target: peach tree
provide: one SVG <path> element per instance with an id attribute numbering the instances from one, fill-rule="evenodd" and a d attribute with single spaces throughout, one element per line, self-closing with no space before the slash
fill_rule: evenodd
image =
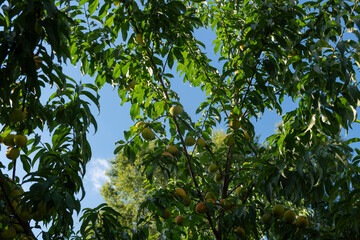
<path id="1" fill-rule="evenodd" d="M 153 143 L 154 149 L 140 156 L 140 168 L 150 183 L 147 187 L 147 198 L 140 205 L 134 230 L 125 231 L 123 238 L 134 239 L 259 239 L 265 236 L 271 239 L 353 239 L 359 237 L 359 198 L 358 149 L 354 148 L 357 138 L 344 140 L 339 136 L 343 131 L 348 132 L 357 120 L 360 94 L 357 80 L 359 69 L 359 1 L 203 1 L 127 0 L 98 2 L 81 0 L 79 9 L 85 9 L 87 19 L 79 19 L 72 38 L 71 52 L 76 55 L 72 62 L 81 61 L 83 71 L 94 77 L 98 88 L 109 83 L 116 89 L 122 102 L 131 104 L 130 116 L 134 123 L 117 144 L 115 154 L 120 153 L 129 161 L 135 162 L 139 153 Z M 195 115 L 186 109 L 173 86 L 176 80 L 200 89 L 207 98 L 197 108 Z M 261 144 L 256 138 L 257 133 L 253 124 L 267 110 L 274 110 L 283 118 L 276 131 Z M 223 144 L 216 148 L 212 140 L 213 129 L 222 124 L 227 127 Z M 201 30 L 215 33 L 216 37 L 211 46 L 200 41 L 196 33 Z M 167 179 L 167 187 L 158 187 L 156 171 Z M 283 110 L 284 99 L 293 101 L 294 107 L 290 112 Z M 213 63 L 207 53 L 213 49 L 219 63 Z M 156 228 L 157 234 L 149 234 L 149 226 Z"/>
<path id="2" fill-rule="evenodd" d="M 3 142 L 10 148 L 21 150 L 18 158 L 16 150 L 9 151 L 8 169 L 13 170 L 12 180 L 1 174 L 1 204 L 6 207 L 1 222 L 1 234 L 34 237 L 32 229 L 40 221 L 51 226 L 41 235 L 46 239 L 99 239 L 262 239 L 355 239 L 359 237 L 359 151 L 354 145 L 359 139 L 342 139 L 340 134 L 351 130 L 357 119 L 360 95 L 357 79 L 359 70 L 359 1 L 259 1 L 115 0 L 39 1 L 10 1 L 2 3 L 1 22 L 3 29 L 1 37 L 1 118 Z M 74 194 L 82 190 L 82 177 L 92 153 L 86 139 L 87 128 L 97 124 L 89 108 L 89 100 L 98 106 L 96 90 L 110 83 L 117 91 L 122 102 L 131 104 L 130 116 L 135 124 L 119 138 L 115 151 L 134 163 L 140 158 L 139 168 L 149 182 L 145 200 L 141 202 L 133 228 L 123 225 L 121 214 L 105 204 L 84 211 L 81 228 L 78 234 L 72 234 L 72 212 L 80 210 L 80 201 Z M 201 90 L 206 97 L 194 114 L 189 111 L 174 89 L 174 81 L 181 81 Z M 276 132 L 260 143 L 253 123 L 268 110 L 274 110 L 283 118 Z M 81 63 L 81 72 L 94 78 L 94 84 L 80 84 L 63 74 L 60 64 L 68 60 L 73 64 Z M 15 166 L 20 164 L 27 173 L 23 180 L 32 184 L 28 192 L 22 193 Z M 212 46 L 199 41 L 196 33 L 201 30 L 217 34 Z M 226 135 L 220 144 L 214 144 L 213 129 L 226 125 Z M 45 103 L 39 98 L 44 86 L 55 86 L 54 94 Z M 43 142 L 37 133 L 47 126 L 53 139 L 49 143 Z M 19 147 L 15 142 L 15 135 L 30 137 L 26 147 Z M 284 111 L 283 101 L 293 100 L 294 110 Z M 213 63 L 207 53 L 212 48 L 220 63 Z M 167 182 L 166 187 L 155 185 L 158 177 Z M 12 132 L 14 140 L 6 138 Z"/>

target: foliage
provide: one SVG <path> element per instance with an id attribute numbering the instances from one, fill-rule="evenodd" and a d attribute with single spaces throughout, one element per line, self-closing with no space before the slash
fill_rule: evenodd
<path id="1" fill-rule="evenodd" d="M 134 120 L 147 121 L 147 126 L 157 135 L 153 141 L 154 151 L 141 164 L 149 181 L 153 178 L 153 171 L 159 169 L 169 180 L 167 188 L 151 191 L 147 200 L 141 205 L 141 209 L 152 212 L 152 218 L 139 219 L 138 227 L 150 220 L 156 223 L 158 234 L 154 238 L 232 239 L 241 237 L 243 227 L 247 238 L 258 239 L 265 235 L 275 239 L 332 238 L 358 238 L 358 224 L 352 216 L 359 210 L 353 203 L 357 198 L 357 154 L 351 155 L 352 150 L 349 144 L 358 140 L 338 141 L 342 129 L 348 131 L 357 116 L 356 108 L 360 97 L 356 74 L 359 64 L 359 7 L 356 1 L 297 2 L 291 1 L 120 1 L 118 5 L 106 1 L 96 10 L 97 3 L 90 4 L 88 9 L 89 17 L 85 20 L 80 20 L 73 39 L 74 50 L 82 61 L 83 71 L 96 76 L 95 84 L 100 87 L 107 83 L 117 88 L 122 101 L 131 103 L 130 117 Z M 175 67 L 183 81 L 201 89 L 207 96 L 207 100 L 199 105 L 197 113 L 203 115 L 199 121 L 193 122 L 186 110 L 179 116 L 170 115 L 170 107 L 181 103 L 171 84 L 176 78 L 171 70 Z M 282 117 L 281 129 L 266 140 L 265 145 L 259 145 L 254 141 L 255 131 L 252 122 L 261 116 L 266 109 L 276 110 Z M 284 204 L 286 208 L 309 217 L 311 225 L 305 228 L 272 218 L 269 226 L 261 223 L 261 216 L 272 208 L 276 203 Z M 149 142 L 142 139 L 138 128 L 131 128 L 125 134 L 125 141 L 119 140 L 115 153 L 123 152 L 131 159 Z M 202 49 L 205 45 L 195 38 L 193 33 L 200 28 L 210 28 L 215 32 L 214 51 L 218 54 L 222 69 L 216 68 Z M 232 126 L 225 132 L 235 137 L 235 145 L 216 149 L 211 142 L 212 129 L 223 123 Z M 166 164 L 157 157 L 169 144 L 176 144 L 182 152 L 174 161 Z M 193 154 L 193 147 L 186 146 L 184 139 L 188 134 L 205 139 L 207 144 L 200 154 Z M 194 206 L 203 200 L 209 190 L 217 196 L 216 205 L 206 204 L 208 211 L 203 215 L 196 214 Z M 183 187 L 192 200 L 191 206 L 187 207 L 172 195 L 175 187 Z M 218 164 L 220 173 L 217 181 L 206 171 L 209 161 Z M 292 99 L 297 106 L 293 111 L 283 113 L 281 105 L 286 97 Z M 220 205 L 219 199 L 226 199 L 236 205 L 230 213 Z M 187 216 L 183 226 L 176 226 L 172 220 L 179 214 Z M 171 209 L 171 217 L 167 220 L 161 218 L 166 208 Z M 242 184 L 240 195 L 235 195 L 234 190 Z M 234 127 L 233 120 L 240 121 L 239 128 Z M 86 22 L 91 28 L 83 28 Z"/>
<path id="2" fill-rule="evenodd" d="M 129 229 L 118 224 L 121 217 L 117 212 L 105 205 L 85 210 L 80 234 L 72 238 L 111 239 L 259 239 L 265 236 L 274 239 L 359 239 L 359 173 L 358 164 L 360 150 L 351 146 L 360 139 L 339 140 L 340 131 L 348 131 L 357 120 L 360 93 L 356 74 L 360 67 L 359 50 L 359 6 L 357 0 L 337 1 L 252 1 L 124 0 L 116 1 L 80 0 L 76 1 L 15 0 L 2 3 L 1 22 L 1 92 L 1 138 L 12 132 L 29 136 L 29 146 L 22 148 L 21 163 L 28 175 L 22 180 L 33 184 L 21 199 L 20 204 L 39 213 L 45 201 L 46 211 L 42 221 L 51 227 L 43 233 L 43 239 L 66 239 L 71 231 L 73 210 L 80 211 L 80 202 L 74 195 L 82 189 L 82 177 L 91 155 L 91 149 L 86 140 L 86 133 L 90 125 L 96 126 L 96 122 L 88 106 L 91 102 L 98 106 L 97 88 L 110 84 L 117 89 L 120 99 L 131 104 L 130 116 L 135 121 L 141 120 L 156 136 L 151 142 L 154 147 L 139 163 L 150 183 L 161 173 L 167 183 L 165 188 L 153 188 L 141 204 L 135 228 Z M 175 68 L 183 82 L 202 90 L 207 96 L 205 101 L 198 106 L 196 113 L 202 116 L 194 122 L 186 108 L 179 117 L 169 113 L 172 106 L 181 105 L 181 100 L 172 86 Z M 29 222 L 21 220 L 11 201 L 12 183 L 1 173 L 1 204 L 8 206 L 2 213 L 10 218 L 1 220 L 2 235 L 18 220 L 27 235 L 33 236 Z M 115 154 L 122 153 L 134 164 L 141 150 L 148 148 L 150 141 L 141 138 L 142 127 L 131 127 L 117 144 Z M 262 116 L 266 109 L 275 110 L 283 119 L 277 132 L 260 145 L 256 140 L 253 122 Z M 295 211 L 296 215 L 307 215 L 310 225 L 302 228 L 298 223 L 288 223 L 271 215 L 266 225 L 260 220 L 264 213 L 271 213 L 275 203 Z M 73 64 L 81 63 L 81 72 L 94 77 L 95 85 L 78 83 L 62 73 L 61 64 L 68 60 Z M 204 50 L 206 46 L 195 37 L 194 32 L 205 28 L 216 33 L 213 49 L 222 65 L 213 64 Z M 235 143 L 216 148 L 211 138 L 214 128 L 223 123 L 230 126 L 225 133 L 234 137 Z M 206 146 L 186 146 L 185 136 L 205 139 Z M 42 89 L 53 86 L 57 89 L 46 103 L 40 100 Z M 176 145 L 180 151 L 173 157 L 159 157 L 171 145 Z M 44 143 L 37 132 L 47 128 L 52 135 L 51 143 Z M 296 109 L 283 113 L 282 104 L 285 98 L 293 100 Z M 191 200 L 190 204 L 173 193 L 176 188 L 183 188 Z M 27 114 L 26 120 L 14 121 L 13 113 L 16 108 Z M 207 167 L 214 162 L 219 167 L 218 178 L 207 172 Z M 186 216 L 182 226 L 174 224 L 174 218 L 178 215 Z M 14 170 L 13 178 L 20 184 L 16 175 L 14 159 L 7 167 Z M 157 233 L 149 235 L 148 225 L 155 225 Z M 212 192 L 217 198 L 205 199 L 207 192 Z M 199 208 L 206 206 L 206 214 L 199 214 Z"/>
<path id="3" fill-rule="evenodd" d="M 0 166 L 13 172 L 10 180 L 5 172 L 0 171 L 0 202 L 1 206 L 0 211 L 1 219 L 0 232 L 16 227 L 17 239 L 27 236 L 35 239 L 33 228 L 41 228 L 39 224 L 48 227 L 40 232 L 43 239 L 65 239 L 70 235 L 73 225 L 73 212 L 80 212 L 80 199 L 75 195 L 80 192 L 84 195 L 82 178 L 86 172 L 85 167 L 91 156 L 91 149 L 87 140 L 87 133 L 90 126 L 96 127 L 96 121 L 89 108 L 90 104 L 98 106 L 97 88 L 91 84 L 82 84 L 63 74 L 61 64 L 65 63 L 70 57 L 69 44 L 72 20 L 66 12 L 69 6 L 62 1 L 45 1 L 31 0 L 27 1 L 12 0 L 1 2 L 0 23 L 1 27 L 0 38 L 1 44 L 0 49 L 1 73 L 0 96 L 0 109 L 1 139 L 5 138 L 9 133 L 28 136 L 27 146 L 21 148 L 21 156 L 15 160 L 1 159 Z M 30 184 L 30 190 L 17 196 L 14 191 L 26 182 Z M 20 166 L 27 173 L 23 179 L 19 179 L 17 170 Z M 47 100 L 42 97 L 44 92 L 50 92 L 51 96 Z M 49 140 L 44 133 L 50 133 Z M 2 146 L 2 151 L 6 151 L 6 146 Z"/>

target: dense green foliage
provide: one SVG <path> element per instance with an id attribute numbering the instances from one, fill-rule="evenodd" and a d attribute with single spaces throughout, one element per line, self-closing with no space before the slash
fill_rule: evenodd
<path id="1" fill-rule="evenodd" d="M 14 232 L 12 228 L 18 224 L 24 229 L 16 237 L 32 236 L 33 222 L 48 224 L 49 228 L 41 232 L 44 239 L 100 239 L 259 239 L 265 235 L 270 239 L 359 239 L 359 149 L 353 149 L 351 144 L 360 139 L 339 140 L 341 131 L 348 131 L 357 119 L 360 95 L 357 79 L 360 63 L 359 46 L 360 8 L 357 1 L 252 1 L 122 0 L 118 1 L 80 0 L 75 1 L 27 0 L 1 1 L 0 27 L 0 75 L 1 137 L 9 148 L 12 141 L 4 138 L 10 133 L 29 136 L 28 146 L 21 148 L 21 156 L 15 160 L 2 159 L 0 167 L 12 170 L 17 186 L 0 172 L 1 204 L 0 234 L 5 239 Z M 146 197 L 141 203 L 132 229 L 121 224 L 121 214 L 104 204 L 94 209 L 85 209 L 80 232 L 76 235 L 71 233 L 73 225 L 72 212 L 80 210 L 80 201 L 75 195 L 83 189 L 82 180 L 86 164 L 91 159 L 91 149 L 85 137 L 90 126 L 96 127 L 96 121 L 89 108 L 90 103 L 98 106 L 97 89 L 109 84 L 117 89 L 120 100 L 131 103 L 130 117 L 136 122 L 144 121 L 145 125 L 131 127 L 117 143 L 114 153 L 126 156 L 126 161 L 137 165 L 151 185 Z M 194 122 L 185 107 L 181 115 L 171 114 L 170 107 L 181 104 L 181 100 L 172 87 L 172 82 L 179 80 L 172 74 L 176 69 L 182 81 L 200 89 L 206 94 L 206 100 L 198 106 L 196 113 L 202 116 Z M 278 131 L 261 144 L 255 140 L 256 132 L 252 123 L 268 109 L 275 110 L 283 119 Z M 195 38 L 194 32 L 205 28 L 216 33 L 217 37 L 213 46 L 221 64 L 213 64 L 204 51 L 205 44 Z M 66 62 L 81 63 L 81 72 L 94 78 L 94 84 L 81 84 L 63 74 L 61 64 Z M 309 225 L 276 218 L 272 212 L 274 204 L 280 204 L 309 219 Z M 225 133 L 233 137 L 234 143 L 216 147 L 211 138 L 214 128 L 223 123 L 230 126 Z M 283 113 L 282 106 L 284 98 L 292 99 L 296 106 L 295 110 Z M 204 139 L 207 144 L 190 146 L 187 136 Z M 30 191 L 19 195 L 15 191 L 25 182 L 31 183 Z M 170 145 L 176 145 L 179 151 L 174 156 L 162 155 Z M 44 101 L 40 98 L 44 87 L 54 91 L 52 96 Z M 18 179 L 15 166 L 22 167 L 28 174 L 22 179 Z M 48 144 L 41 137 L 40 131 L 49 131 L 52 138 Z M 183 188 L 191 202 L 174 192 L 176 188 Z M 215 176 L 206 170 L 211 163 L 219 167 Z M 157 175 L 162 177 L 167 186 L 155 187 Z M 181 226 L 174 222 L 176 215 L 183 215 L 185 219 Z M 153 149 L 139 159 L 139 154 L 151 144 Z M 25 208 L 30 210 L 31 221 L 23 217 Z M 148 225 L 155 226 L 156 232 L 150 234 Z M 270 213 L 269 219 L 262 220 L 262 215 Z M 211 191 L 216 199 L 205 197 Z M 19 202 L 20 210 L 14 202 Z"/>
<path id="2" fill-rule="evenodd" d="M 54 1 L 26 1 L 17 0 L 13 1 L 1 1 L 0 28 L 0 61 L 1 65 L 0 74 L 0 110 L 1 138 L 5 137 L 10 133 L 28 136 L 27 147 L 21 147 L 21 156 L 15 160 L 1 159 L 0 167 L 13 171 L 11 178 L 18 184 L 31 183 L 30 190 L 15 200 L 7 186 L 12 184 L 4 173 L 0 172 L 0 185 L 2 190 L 0 196 L 0 229 L 4 230 L 11 229 L 17 222 L 24 230 L 24 234 L 34 237 L 28 217 L 23 216 L 26 209 L 30 211 L 31 219 L 49 226 L 43 233 L 43 239 L 51 239 L 64 238 L 71 233 L 73 222 L 73 212 L 80 212 L 80 199 L 74 195 L 83 191 L 82 177 L 84 176 L 86 163 L 91 159 L 91 149 L 87 141 L 86 134 L 91 125 L 96 126 L 96 122 L 89 108 L 89 104 L 98 105 L 97 89 L 94 85 L 78 83 L 70 77 L 63 74 L 61 64 L 67 61 L 70 57 L 69 44 L 72 21 L 65 10 L 68 6 L 57 0 L 58 7 Z M 16 167 L 24 169 L 27 174 L 22 180 L 17 177 Z M 47 99 L 42 98 L 43 88 L 50 89 L 53 94 Z M 48 141 L 42 137 L 41 131 L 49 132 L 51 137 Z M 6 151 L 6 146 L 2 145 L 0 151 Z M 16 201 L 20 203 L 21 209 L 17 207 Z M 14 112 L 21 117 L 14 118 Z"/>

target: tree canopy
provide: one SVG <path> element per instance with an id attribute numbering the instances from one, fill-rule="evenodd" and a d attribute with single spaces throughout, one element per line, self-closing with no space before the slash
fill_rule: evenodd
<path id="1" fill-rule="evenodd" d="M 43 239 L 259 239 L 359 239 L 359 150 L 354 145 L 359 138 L 341 140 L 340 133 L 351 131 L 353 124 L 358 124 L 357 114 L 360 104 L 358 77 L 360 64 L 359 45 L 360 9 L 358 0 L 301 1 L 243 0 L 226 1 L 146 0 L 74 0 L 10 0 L 1 2 L 0 23 L 0 80 L 0 115 L 2 150 L 8 159 L 1 159 L 0 167 L 13 171 L 11 177 L 0 171 L 0 238 L 5 239 L 37 239 L 32 230 L 40 227 Z M 159 175 L 167 185 L 151 188 L 137 210 L 139 214 L 131 226 L 121 224 L 121 212 L 104 204 L 94 209 L 83 209 L 81 230 L 74 234 L 72 214 L 81 210 L 77 193 L 84 195 L 82 178 L 86 172 L 86 164 L 91 160 L 91 147 L 86 139 L 90 127 L 97 129 L 96 119 L 90 109 L 90 104 L 100 108 L 98 90 L 108 83 L 115 88 L 122 103 L 131 103 L 130 116 L 136 125 L 127 130 L 114 147 L 114 153 L 126 156 L 128 163 L 138 167 L 151 186 Z M 207 98 L 196 108 L 196 119 L 184 106 L 173 86 L 174 81 L 182 81 L 203 91 Z M 277 130 L 262 143 L 258 142 L 254 121 L 262 117 L 266 110 L 274 110 L 283 118 Z M 93 84 L 84 84 L 63 73 L 64 63 L 80 64 L 81 73 L 93 77 Z M 200 29 L 206 29 L 217 34 L 212 48 L 199 41 L 194 33 Z M 211 137 L 215 128 L 222 124 L 227 125 L 223 144 L 218 148 Z M 282 105 L 284 99 L 291 99 L 296 106 L 294 110 L 284 112 Z M 45 101 L 41 98 L 44 88 L 50 88 L 54 93 Z M 213 63 L 207 53 L 213 50 L 221 64 Z M 41 135 L 42 130 L 50 132 L 51 142 L 45 142 Z M 21 179 L 18 175 L 17 168 L 23 168 L 27 174 Z M 23 192 L 20 186 L 25 183 L 31 184 L 29 191 Z M 138 156 L 151 145 L 151 149 L 138 161 Z M 155 226 L 156 232 L 149 231 L 149 225 Z"/>

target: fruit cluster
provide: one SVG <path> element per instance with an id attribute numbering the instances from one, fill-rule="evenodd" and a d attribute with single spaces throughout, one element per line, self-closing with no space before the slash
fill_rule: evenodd
<path id="1" fill-rule="evenodd" d="M 207 214 L 214 210 L 224 213 L 229 211 L 234 212 L 237 207 L 236 203 L 237 201 L 236 197 L 218 200 L 215 194 L 210 192 L 207 192 L 203 200 L 201 200 L 196 204 L 194 209 L 197 214 Z M 233 113 L 229 119 L 229 128 L 233 131 L 224 137 L 223 141 L 226 146 L 231 147 L 236 144 L 234 139 L 242 135 L 244 139 L 249 140 L 252 138 L 251 137 L 242 125 L 238 117 L 236 118 Z M 153 140 L 155 138 L 155 134 L 151 128 L 151 124 L 148 124 L 143 121 L 140 121 L 135 124 L 136 130 L 141 135 L 144 140 L 149 141 Z M 201 138 L 195 138 L 193 133 L 188 133 L 183 139 L 184 147 L 190 147 L 196 145 L 199 151 L 203 150 L 206 146 L 206 141 Z M 224 174 L 218 162 L 212 163 L 208 166 L 208 172 L 213 175 L 216 182 L 221 182 L 224 178 Z M 174 195 L 175 199 L 187 206 L 191 206 L 191 200 L 183 188 L 175 188 Z M 163 152 L 160 157 L 174 161 L 174 156 L 179 152 L 178 146 L 170 143 Z M 169 110 L 169 115 L 175 120 L 182 115 L 184 110 L 181 105 L 174 105 Z M 158 215 L 164 219 L 170 219 L 172 211 L 171 211 L 166 207 L 161 207 Z M 234 226 L 234 234 L 239 237 L 242 238 L 246 237 L 245 227 L 240 226 Z M 246 198 L 248 192 L 240 186 L 235 189 L 234 191 L 237 197 Z M 174 218 L 175 224 L 182 226 L 186 220 L 186 216 L 179 215 Z M 238 131 L 241 127 L 242 131 Z M 212 205 L 211 209 L 208 208 Z"/>
<path id="2" fill-rule="evenodd" d="M 142 121 L 140 121 L 135 124 L 135 126 L 139 131 L 143 139 L 149 141 L 153 140 L 155 138 L 155 134 L 152 129 L 148 126 L 148 124 Z M 198 138 L 197 140 L 191 135 L 193 134 L 188 134 L 185 138 L 183 143 L 187 146 L 192 146 L 196 144 L 198 145 L 196 146 L 203 148 L 206 146 L 206 141 L 202 138 Z M 169 110 L 170 115 L 175 118 L 183 113 L 183 107 L 180 105 L 175 105 L 177 106 L 172 106 Z M 171 148 L 167 148 L 166 152 L 171 154 L 174 155 L 177 150 L 172 150 Z M 176 149 L 176 146 L 172 145 L 171 147 L 174 149 L 174 146 Z M 171 151 L 175 151 L 174 153 Z"/>
<path id="3" fill-rule="evenodd" d="M 261 220 L 265 225 L 270 224 L 273 218 L 281 220 L 287 224 L 292 224 L 300 228 L 305 228 L 309 225 L 309 221 L 306 216 L 301 215 L 297 217 L 294 211 L 290 209 L 285 211 L 284 205 L 278 204 L 272 207 L 272 212 L 267 212 L 262 215 Z M 216 208 L 225 212 L 229 211 L 232 212 L 237 208 L 236 203 L 234 203 L 234 198 L 230 199 L 218 199 L 216 195 L 211 192 L 207 192 L 203 200 L 195 205 L 195 212 L 198 214 L 206 214 L 209 209 L 209 204 Z M 183 188 L 176 188 L 174 192 L 174 196 L 177 200 L 181 202 L 186 206 L 191 206 L 191 200 Z M 234 233 L 237 237 L 242 238 L 246 238 L 246 233 L 244 227 L 238 226 L 234 228 Z M 182 226 L 184 221 L 185 221 L 186 217 L 182 215 L 178 215 L 175 219 L 175 224 Z M 161 218 L 165 219 L 170 219 L 171 213 L 169 209 L 165 208 L 162 212 Z M 245 192 L 241 186 L 235 189 L 235 196 L 244 197 Z"/>
<path id="4" fill-rule="evenodd" d="M 198 202 L 195 206 L 195 213 L 200 214 L 207 214 L 208 211 L 210 214 L 213 209 L 223 213 L 229 211 L 233 212 L 237 207 L 236 202 L 236 198 L 218 199 L 214 193 L 208 192 L 202 201 Z M 241 126 L 240 120 L 232 118 L 229 118 L 229 127 L 233 132 L 230 134 L 225 136 L 223 140 L 226 146 L 233 146 L 235 143 L 235 137 L 239 134 L 244 134 L 243 138 L 249 140 L 251 139 L 245 128 Z M 154 139 L 155 135 L 150 125 L 142 121 L 138 121 L 135 126 L 144 140 L 150 141 Z M 184 147 L 190 147 L 196 145 L 200 151 L 207 146 L 205 140 L 201 138 L 196 139 L 193 133 L 188 133 L 184 138 Z M 183 188 L 175 188 L 174 195 L 175 199 L 187 206 L 191 206 L 191 200 Z M 214 175 L 214 180 L 220 183 L 223 179 L 223 172 L 217 163 L 211 163 L 208 167 L 208 172 Z M 162 157 L 174 160 L 174 156 L 179 152 L 178 146 L 170 143 L 161 155 Z M 169 114 L 175 121 L 179 116 L 183 115 L 183 107 L 179 105 L 170 107 Z M 164 219 L 170 219 L 172 211 L 171 211 L 166 207 L 161 207 L 158 215 Z M 241 238 L 246 236 L 244 227 L 239 226 L 234 226 L 234 234 Z M 178 215 L 173 219 L 177 225 L 183 225 L 184 221 L 186 221 L 186 217 L 182 215 Z M 235 191 L 236 195 L 242 198 L 246 197 L 247 193 L 242 187 L 238 187 Z M 213 208 L 209 210 L 209 204 L 213 206 Z M 243 132 L 237 131 L 241 127 Z"/>
<path id="5" fill-rule="evenodd" d="M 284 206 L 280 204 L 278 204 L 272 207 L 272 213 L 268 212 L 264 213 L 261 218 L 262 222 L 266 225 L 270 223 L 272 216 L 273 216 L 278 219 L 282 219 L 285 223 L 295 225 L 301 228 L 306 228 L 309 224 L 309 222 L 306 216 L 299 215 L 296 219 L 296 213 L 292 210 L 285 210 Z"/>
<path id="6" fill-rule="evenodd" d="M 3 223 L 3 227 L 0 231 L 0 239 L 4 240 L 8 240 L 13 239 L 17 236 L 20 236 L 16 239 L 25 240 L 32 240 L 33 238 L 23 233 L 24 232 L 24 228 L 20 225 L 17 219 L 15 218 L 10 219 L 8 216 L 1 216 L 0 218 L 0 222 Z"/>
<path id="7" fill-rule="evenodd" d="M 212 192 L 207 192 L 205 195 L 204 200 L 199 202 L 195 206 L 195 213 L 201 215 L 206 214 L 209 210 L 209 205 L 211 205 L 215 208 L 224 212 L 228 211 L 233 212 L 237 207 L 233 199 L 218 199 L 216 195 Z M 175 188 L 173 194 L 175 199 L 183 204 L 188 207 L 191 205 L 191 201 L 190 197 L 186 193 L 186 191 L 182 188 Z M 244 227 L 237 226 L 239 227 L 234 228 L 234 234 L 242 239 L 246 236 Z M 180 214 L 175 217 L 174 221 L 177 225 L 182 226 L 187 217 Z M 167 220 L 171 218 L 171 211 L 167 208 L 165 208 L 160 211 L 162 218 Z M 242 188 L 238 187 L 235 192 L 238 196 L 242 196 L 241 192 Z"/>
<path id="8" fill-rule="evenodd" d="M 0 239 L 8 240 L 9 239 L 14 239 L 16 235 L 23 240 L 28 239 L 32 239 L 28 236 L 26 236 L 26 232 L 24 229 L 24 224 L 30 220 L 41 221 L 49 214 L 54 210 L 52 209 L 47 210 L 47 204 L 42 201 L 38 202 L 36 206 L 30 207 L 26 207 L 24 203 L 24 192 L 22 188 L 10 179 L 4 178 L 1 179 L 0 196 L 0 204 L 6 207 L 0 211 L 1 217 Z"/>
<path id="9" fill-rule="evenodd" d="M 6 154 L 6 157 L 11 160 L 14 160 L 18 158 L 20 154 L 20 152 L 19 148 L 23 148 L 26 147 L 27 143 L 27 137 L 23 135 L 19 135 L 9 134 L 2 138 L 2 143 L 8 147 Z"/>
<path id="10" fill-rule="evenodd" d="M 185 190 L 182 188 L 176 188 L 174 192 L 174 196 L 178 201 L 182 202 L 185 206 L 189 207 L 191 205 L 191 201 L 190 197 L 187 196 Z M 178 215 L 175 219 L 175 223 L 178 225 L 182 226 L 185 219 L 186 218 L 182 215 Z M 170 210 L 167 208 L 166 207 L 163 211 L 162 216 L 160 216 L 164 219 L 169 219 L 171 216 Z"/>
<path id="11" fill-rule="evenodd" d="M 6 157 L 11 160 L 14 160 L 18 158 L 20 154 L 20 152 L 19 148 L 23 148 L 26 147 L 27 143 L 27 137 L 23 135 L 19 134 L 15 135 L 10 133 L 3 137 L 0 137 L 0 141 L 5 145 L 9 147 L 8 148 L 6 152 Z M 15 109 L 12 113 L 10 117 L 11 122 L 13 123 L 17 123 L 23 121 L 25 117 L 25 114 L 19 109 Z"/>
<path id="12" fill-rule="evenodd" d="M 251 137 L 246 129 L 242 124 L 240 120 L 236 117 L 234 113 L 231 112 L 229 118 L 229 127 L 235 132 L 239 130 L 240 128 L 242 131 L 243 136 L 246 140 L 250 140 L 251 138 Z M 234 144 L 234 141 L 230 139 L 228 140 L 227 141 L 225 136 L 224 141 L 227 146 L 230 146 Z"/>

